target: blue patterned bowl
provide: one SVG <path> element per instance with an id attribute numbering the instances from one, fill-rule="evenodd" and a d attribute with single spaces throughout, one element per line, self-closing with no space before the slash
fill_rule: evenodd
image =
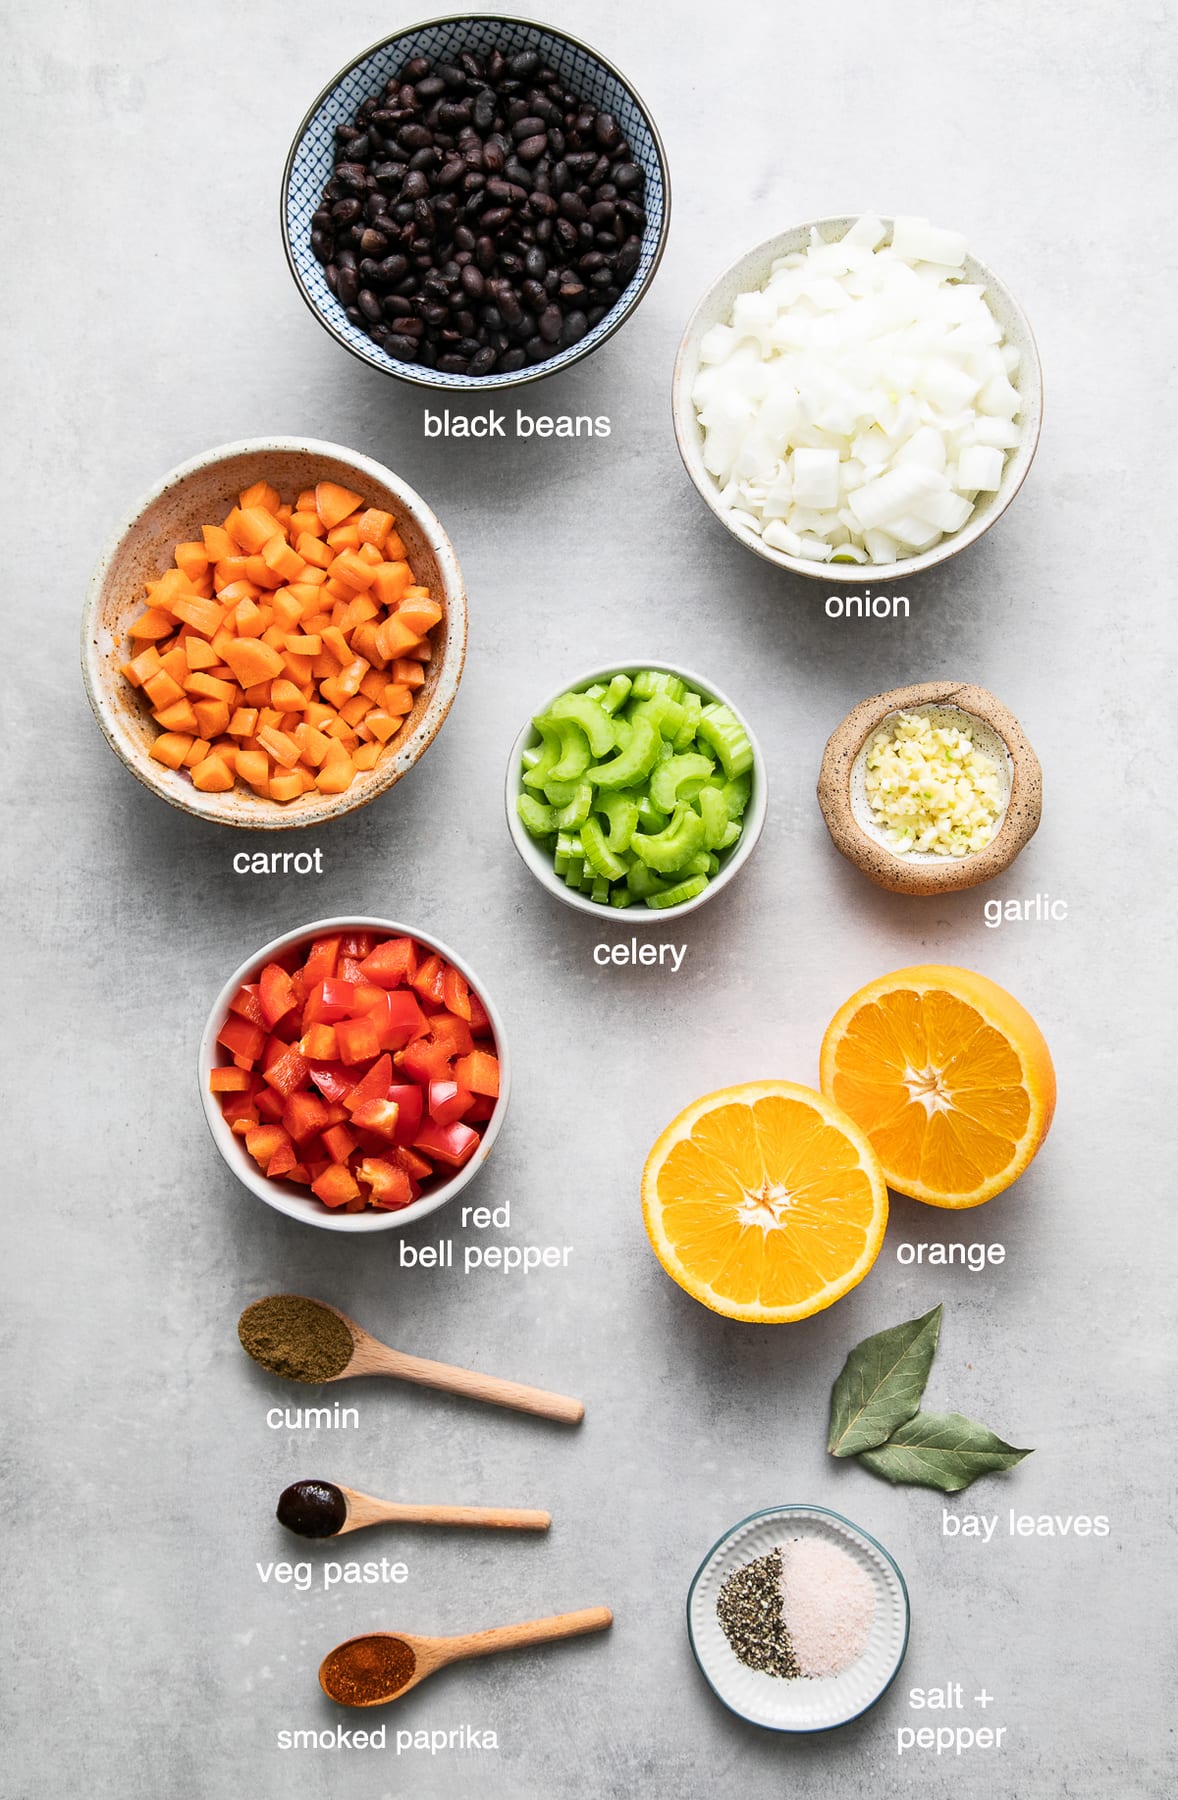
<path id="1" fill-rule="evenodd" d="M 561 31 L 508 15 L 455 15 L 415 24 L 368 48 L 332 79 L 314 102 L 299 126 L 285 165 L 281 205 L 282 227 L 287 260 L 304 301 L 327 330 L 349 351 L 378 370 L 420 385 L 453 391 L 510 388 L 547 376 L 589 355 L 620 327 L 641 300 L 661 260 L 669 226 L 670 188 L 663 145 L 646 108 L 618 71 L 595 51 Z M 311 219 L 334 166 L 334 127 L 352 123 L 359 105 L 414 57 L 445 58 L 465 50 L 488 51 L 497 43 L 510 53 L 535 48 L 580 97 L 615 116 L 645 177 L 646 224 L 638 268 L 614 306 L 580 341 L 542 362 L 516 371 L 477 377 L 428 369 L 393 358 L 347 318 L 310 246 Z"/>

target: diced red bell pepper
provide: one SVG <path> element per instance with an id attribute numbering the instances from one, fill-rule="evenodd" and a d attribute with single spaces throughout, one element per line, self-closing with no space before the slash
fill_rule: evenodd
<path id="1" fill-rule="evenodd" d="M 323 1063 L 308 1059 L 308 1075 L 311 1082 L 328 1102 L 341 1102 L 351 1092 L 355 1082 L 348 1072 L 337 1062 Z"/>
<path id="2" fill-rule="evenodd" d="M 319 939 L 314 942 L 304 964 L 303 975 L 308 993 L 315 984 L 335 976 L 341 941 L 338 936 Z"/>
<path id="3" fill-rule="evenodd" d="M 286 1172 L 285 1179 L 306 1186 L 310 1185 L 310 1174 L 305 1165 L 300 1162 L 295 1164 L 291 1169 Z"/>
<path id="4" fill-rule="evenodd" d="M 489 1036 L 493 1035 L 490 1017 L 476 992 L 471 990 L 469 995 L 470 1005 L 470 1022 L 472 1033 L 475 1037 Z"/>
<path id="5" fill-rule="evenodd" d="M 350 1011 L 351 1016 L 358 1017 L 378 1009 L 383 1009 L 386 999 L 386 990 L 363 980 L 352 988 Z"/>
<path id="6" fill-rule="evenodd" d="M 248 1152 L 267 1174 L 280 1174 L 294 1165 L 297 1160 L 288 1136 L 281 1126 L 276 1124 L 260 1124 L 248 1132 L 245 1139 Z M 279 1168 L 273 1168 L 275 1163 L 279 1164 Z"/>
<path id="7" fill-rule="evenodd" d="M 429 1178 L 434 1172 L 431 1164 L 421 1155 L 411 1148 L 397 1145 L 392 1152 L 393 1159 L 406 1171 L 412 1181 L 421 1182 Z"/>
<path id="8" fill-rule="evenodd" d="M 267 1023 L 262 1007 L 257 984 L 244 984 L 237 992 L 228 1005 L 231 1012 L 259 1026 L 266 1027 Z"/>
<path id="9" fill-rule="evenodd" d="M 223 1117 L 234 1131 L 239 1123 L 247 1123 L 251 1126 L 258 1124 L 260 1120 L 256 1098 L 252 1091 L 226 1096 L 222 1101 Z"/>
<path id="10" fill-rule="evenodd" d="M 330 1123 L 328 1108 L 317 1093 L 301 1090 L 291 1094 L 286 1103 L 282 1117 L 282 1124 L 293 1141 L 301 1146 L 309 1139 L 327 1127 Z"/>
<path id="11" fill-rule="evenodd" d="M 399 936 L 378 945 L 363 959 L 361 966 L 366 981 L 390 989 L 395 988 L 406 982 L 412 982 L 417 970 L 416 946 L 413 939 Z"/>
<path id="12" fill-rule="evenodd" d="M 341 955 L 359 961 L 364 959 L 373 949 L 373 935 L 365 930 L 344 935 L 341 944 Z"/>
<path id="13" fill-rule="evenodd" d="M 494 1098 L 499 1094 L 499 1061 L 496 1055 L 480 1049 L 460 1058 L 455 1067 L 455 1078 L 470 1089 L 473 1093 Z"/>
<path id="14" fill-rule="evenodd" d="M 338 978 L 352 986 L 361 985 L 364 980 L 358 959 L 344 954 L 341 949 L 341 954 L 337 970 Z"/>
<path id="15" fill-rule="evenodd" d="M 447 966 L 441 957 L 431 953 L 419 966 L 410 984 L 422 997 L 439 1005 L 444 1004 L 443 982 Z"/>
<path id="16" fill-rule="evenodd" d="M 284 1053 L 263 1072 L 266 1083 L 287 1099 L 297 1090 L 305 1086 L 308 1079 L 308 1064 L 295 1045 L 285 1047 Z"/>
<path id="17" fill-rule="evenodd" d="M 217 1042 L 225 1048 L 235 1060 L 244 1059 L 251 1067 L 264 1052 L 267 1037 L 261 1026 L 237 1014 L 231 1014 L 220 1031 Z"/>
<path id="18" fill-rule="evenodd" d="M 293 1145 L 287 1137 L 285 1142 L 276 1150 L 266 1168 L 267 1176 L 273 1179 L 284 1178 L 288 1176 L 290 1170 L 297 1166 L 298 1157 Z"/>
<path id="19" fill-rule="evenodd" d="M 468 1055 L 473 1051 L 474 1043 L 469 1024 L 446 1010 L 433 1015 L 430 1024 L 432 1035 L 439 1044 L 443 1044 L 449 1058 Z"/>
<path id="20" fill-rule="evenodd" d="M 330 1062 L 338 1060 L 338 1047 L 334 1027 L 323 1023 L 311 1024 L 305 1031 L 299 1046 L 303 1054 L 309 1061 L 320 1062 Z"/>
<path id="21" fill-rule="evenodd" d="M 431 1118 L 439 1125 L 449 1125 L 460 1119 L 464 1118 L 472 1102 L 472 1094 L 452 1080 L 430 1082 L 428 1093 L 428 1107 Z"/>
<path id="22" fill-rule="evenodd" d="M 360 1190 L 349 1168 L 343 1163 L 332 1163 L 311 1182 L 312 1191 L 328 1208 L 337 1209 L 360 1197 Z"/>
<path id="23" fill-rule="evenodd" d="M 345 1103 L 349 1112 L 372 1099 L 385 1100 L 392 1080 L 392 1058 L 387 1053 L 378 1057 L 346 1098 Z"/>
<path id="24" fill-rule="evenodd" d="M 410 1204 L 413 1197 L 409 1176 L 403 1168 L 392 1162 L 379 1158 L 366 1158 L 357 1167 L 356 1174 L 360 1182 L 370 1189 L 370 1204 L 381 1209 L 396 1209 Z"/>
<path id="25" fill-rule="evenodd" d="M 465 1122 L 470 1125 L 487 1122 L 493 1115 L 497 1105 L 497 1100 L 487 1096 L 477 1094 L 473 1097 L 471 1106 L 465 1116 Z"/>
<path id="26" fill-rule="evenodd" d="M 324 1146 L 335 1162 L 346 1163 L 348 1158 L 357 1148 L 356 1139 L 347 1126 L 341 1123 L 330 1127 L 322 1133 Z"/>
<path id="27" fill-rule="evenodd" d="M 413 993 L 407 990 L 393 991 L 380 990 L 382 1000 L 365 1014 L 376 1027 L 382 1050 L 399 1050 L 426 1029 L 427 1021 Z"/>
<path id="28" fill-rule="evenodd" d="M 443 1126 L 427 1119 L 416 1134 L 413 1147 L 427 1156 L 453 1167 L 462 1167 L 474 1153 L 480 1142 L 479 1134 L 464 1123 L 458 1122 Z"/>
<path id="29" fill-rule="evenodd" d="M 251 1089 L 252 1081 L 251 1074 L 232 1065 L 221 1065 L 210 1070 L 209 1087 L 212 1093 L 238 1093 L 247 1092 Z"/>
<path id="30" fill-rule="evenodd" d="M 411 1146 L 423 1120 L 425 1108 L 424 1103 L 425 1097 L 423 1089 L 416 1085 L 394 1085 L 389 1088 L 389 1099 L 398 1105 L 400 1114 L 395 1142 L 400 1146 Z"/>
<path id="31" fill-rule="evenodd" d="M 352 985 L 333 976 L 313 985 L 309 989 L 303 1013 L 303 1029 L 318 1023 L 333 1024 L 348 1017 L 350 1012 L 352 999 Z"/>
<path id="32" fill-rule="evenodd" d="M 450 1060 L 444 1047 L 429 1037 L 414 1041 L 397 1054 L 396 1061 L 406 1075 L 421 1085 L 426 1086 L 431 1082 L 451 1078 Z"/>
<path id="33" fill-rule="evenodd" d="M 267 1039 L 262 1062 L 263 1073 L 281 1059 L 286 1053 L 289 1046 L 283 1038 L 276 1034 L 270 1034 Z"/>
<path id="34" fill-rule="evenodd" d="M 396 1102 L 383 1099 L 366 1099 L 352 1114 L 351 1122 L 358 1130 L 370 1132 L 391 1142 L 396 1139 L 400 1110 Z"/>
<path id="35" fill-rule="evenodd" d="M 265 1086 L 258 1093 L 253 1103 L 261 1121 L 280 1123 L 285 1105 L 284 1097 L 271 1087 Z"/>
<path id="36" fill-rule="evenodd" d="M 264 1021 L 268 1029 L 272 1031 L 295 1007 L 295 993 L 289 974 L 278 963 L 269 963 L 263 970 L 260 978 L 258 997 Z"/>
<path id="37" fill-rule="evenodd" d="M 342 1102 L 332 1101 L 326 1101 L 328 1114 L 327 1125 L 348 1124 L 350 1116 L 346 1100 Z"/>
<path id="38" fill-rule="evenodd" d="M 369 1061 L 380 1054 L 380 1040 L 377 1029 L 368 1015 L 356 1019 L 350 1018 L 337 1020 L 336 1032 L 340 1058 L 345 1065 L 352 1066 Z"/>
<path id="39" fill-rule="evenodd" d="M 443 1002 L 449 1012 L 468 1022 L 471 1012 L 469 986 L 464 976 L 452 966 L 447 966 L 442 981 L 442 996 Z"/>

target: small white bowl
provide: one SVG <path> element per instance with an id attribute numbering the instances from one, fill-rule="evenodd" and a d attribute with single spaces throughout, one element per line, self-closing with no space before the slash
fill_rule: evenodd
<path id="1" fill-rule="evenodd" d="M 776 259 L 807 248 L 812 229 L 826 242 L 839 241 L 856 222 L 857 215 L 810 220 L 772 238 L 747 253 L 722 274 L 706 292 L 688 321 L 677 353 L 672 384 L 672 411 L 678 448 L 688 474 L 709 509 L 740 542 L 767 561 L 804 577 L 846 587 L 903 579 L 944 562 L 982 536 L 1006 510 L 1023 483 L 1037 449 L 1042 423 L 1043 395 L 1042 372 L 1030 324 L 1011 292 L 987 266 L 967 253 L 963 278 L 984 288 L 989 305 L 1006 338 L 1020 353 L 1019 367 L 1011 380 L 1022 398 L 1020 444 L 1007 455 L 999 489 L 978 499 L 973 515 L 962 528 L 928 550 L 890 564 L 827 562 L 791 555 L 766 545 L 760 535 L 733 518 L 731 511 L 720 504 L 720 487 L 703 462 L 703 435 L 691 397 L 698 371 L 700 341 L 713 324 L 729 322 L 737 295 L 764 287 Z M 884 217 L 889 239 L 893 220 Z"/>
<path id="2" fill-rule="evenodd" d="M 219 445 L 170 471 L 137 503 L 113 537 L 92 576 L 82 622 L 82 669 L 91 708 L 112 749 L 143 784 L 175 807 L 218 823 L 255 830 L 315 826 L 361 807 L 396 783 L 422 757 L 446 719 L 463 670 L 467 630 L 466 595 L 456 555 L 436 515 L 416 492 L 385 466 L 339 445 L 310 438 L 273 437 Z M 126 630 L 145 608 L 144 584 L 171 567 L 176 543 L 199 537 L 201 525 L 220 522 L 243 488 L 260 479 L 269 480 L 287 494 L 329 479 L 362 493 L 366 502 L 394 513 L 416 575 L 445 607 L 435 653 L 400 737 L 371 770 L 357 775 L 346 792 L 329 796 L 314 790 L 285 805 L 256 795 L 241 783 L 226 793 L 200 792 L 184 770 L 171 770 L 149 756 L 159 730 L 142 699 L 121 674 Z"/>
<path id="3" fill-rule="evenodd" d="M 536 734 L 530 719 L 515 739 L 507 769 L 505 800 L 508 827 L 518 853 L 538 881 L 566 905 L 599 919 L 628 924 L 657 925 L 679 919 L 703 905 L 730 882 L 752 854 L 763 829 L 767 808 L 767 787 L 765 767 L 760 747 L 746 718 L 724 692 L 689 669 L 660 659 L 632 660 L 596 668 L 567 682 L 548 696 L 532 716 L 542 713 L 568 690 L 581 691 L 595 682 L 608 683 L 616 673 L 631 675 L 641 669 L 652 669 L 676 676 L 707 699 L 726 706 L 740 719 L 752 745 L 754 757 L 750 800 L 745 813 L 741 837 L 718 872 L 699 895 L 673 908 L 658 908 L 636 905 L 623 909 L 593 902 L 578 890 L 570 889 L 555 871 L 551 857 L 521 824 L 516 803 L 524 789 L 522 754 Z"/>
<path id="4" fill-rule="evenodd" d="M 447 1204 L 483 1166 L 501 1129 L 510 1093 L 510 1064 L 502 1020 L 484 985 L 465 962 L 443 942 L 415 927 L 374 917 L 339 917 L 321 920 L 281 935 L 248 958 L 227 981 L 213 1005 L 202 1035 L 198 1057 L 198 1083 L 206 1121 L 219 1153 L 235 1176 L 269 1206 L 291 1218 L 324 1229 L 348 1233 L 364 1233 L 403 1229 Z M 335 1212 L 323 1206 L 309 1190 L 265 1175 L 224 1119 L 218 1099 L 209 1090 L 210 1071 L 221 1062 L 216 1042 L 235 992 L 277 956 L 323 935 L 355 931 L 378 931 L 387 936 L 409 936 L 455 966 L 477 994 L 490 1019 L 500 1070 L 500 1091 L 493 1115 L 487 1122 L 478 1151 L 452 1178 L 396 1212 L 369 1209 L 362 1213 Z"/>
<path id="5" fill-rule="evenodd" d="M 688 1592 L 687 1611 L 689 1638 L 699 1668 L 715 1694 L 731 1710 L 750 1722 L 778 1732 L 809 1733 L 832 1729 L 850 1722 L 876 1703 L 897 1675 L 907 1650 L 910 1616 L 907 1586 L 895 1560 L 874 1538 L 834 1511 L 815 1506 L 787 1504 L 751 1515 L 725 1534 L 703 1560 Z M 751 1669 L 737 1659 L 715 1613 L 721 1583 L 736 1570 L 772 1552 L 784 1539 L 817 1536 L 851 1555 L 873 1582 L 877 1608 L 863 1655 L 840 1674 L 819 1679 L 777 1677 Z"/>

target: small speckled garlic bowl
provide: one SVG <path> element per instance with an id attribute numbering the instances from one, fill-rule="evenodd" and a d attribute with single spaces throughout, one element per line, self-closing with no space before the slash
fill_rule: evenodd
<path id="1" fill-rule="evenodd" d="M 137 503 L 111 540 L 92 576 L 82 619 L 82 667 L 87 696 L 107 742 L 138 780 L 174 807 L 217 823 L 255 830 L 316 826 L 363 806 L 396 783 L 428 749 L 448 714 L 462 673 L 467 635 L 467 610 L 463 578 L 452 546 L 436 515 L 413 489 L 380 463 L 342 446 L 310 438 L 276 436 L 220 445 L 171 470 Z M 128 626 L 146 607 L 144 583 L 159 578 L 172 564 L 175 544 L 199 537 L 202 524 L 221 523 L 242 490 L 260 478 L 272 482 L 286 499 L 323 479 L 340 483 L 394 516 L 417 580 L 444 606 L 444 618 L 435 631 L 435 653 L 402 732 L 372 770 L 358 774 L 345 793 L 327 796 L 315 790 L 286 805 L 254 794 L 242 784 L 223 794 L 199 792 L 183 770 L 170 770 L 149 755 L 158 730 L 145 701 L 120 672 Z"/>
<path id="2" fill-rule="evenodd" d="M 810 220 L 767 240 L 735 262 L 708 289 L 690 317 L 679 346 L 672 381 L 672 413 L 677 443 L 685 468 L 706 506 L 737 540 L 771 564 L 836 588 L 900 580 L 941 564 L 980 538 L 1010 505 L 1026 477 L 1038 445 L 1042 422 L 1043 382 L 1037 348 L 1028 319 L 1012 293 L 987 265 L 967 253 L 962 273 L 967 281 L 981 286 L 1005 340 L 1020 352 L 1020 365 L 1012 380 L 1022 399 L 1020 444 L 1007 455 L 999 489 L 979 497 L 974 512 L 965 525 L 926 551 L 886 563 L 835 562 L 795 556 L 765 544 L 759 533 L 741 524 L 720 501 L 720 487 L 704 463 L 704 436 L 691 397 L 700 367 L 700 341 L 713 325 L 729 322 L 737 295 L 764 287 L 778 258 L 806 249 L 813 229 L 825 243 L 841 240 L 860 214 Z M 892 218 L 882 218 L 890 240 Z"/>
<path id="3" fill-rule="evenodd" d="M 962 682 L 940 681 L 903 687 L 865 699 L 851 711 L 830 737 L 824 754 L 818 785 L 818 800 L 835 847 L 876 885 L 899 894 L 933 895 L 968 889 L 994 878 L 1010 866 L 1038 828 L 1041 814 L 1043 771 L 1015 716 L 989 691 Z M 881 725 L 901 712 L 925 714 L 936 723 L 970 727 L 975 744 L 998 764 L 1002 806 L 995 834 L 982 849 L 959 856 L 898 852 L 889 845 L 885 829 L 874 816 L 865 791 L 865 763 L 868 746 Z"/>

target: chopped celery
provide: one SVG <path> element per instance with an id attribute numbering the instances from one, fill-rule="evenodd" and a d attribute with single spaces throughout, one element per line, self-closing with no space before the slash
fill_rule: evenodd
<path id="1" fill-rule="evenodd" d="M 702 893 L 709 884 L 707 876 L 700 874 L 663 891 L 646 897 L 646 906 L 656 909 L 666 909 L 680 905 Z"/>
<path id="2" fill-rule="evenodd" d="M 545 837 L 551 835 L 556 829 L 556 818 L 552 808 L 541 803 L 528 794 L 520 794 L 517 799 L 517 809 L 520 819 L 531 836 L 536 837 Z"/>
<path id="3" fill-rule="evenodd" d="M 564 692 L 533 722 L 535 734 L 523 757 L 523 791 L 516 803 L 521 823 L 552 857 L 555 874 L 598 904 L 624 908 L 639 901 L 666 911 L 701 894 L 741 837 L 755 774 L 751 744 L 744 726 L 729 706 L 708 698 L 665 670 L 643 669 Z"/>

